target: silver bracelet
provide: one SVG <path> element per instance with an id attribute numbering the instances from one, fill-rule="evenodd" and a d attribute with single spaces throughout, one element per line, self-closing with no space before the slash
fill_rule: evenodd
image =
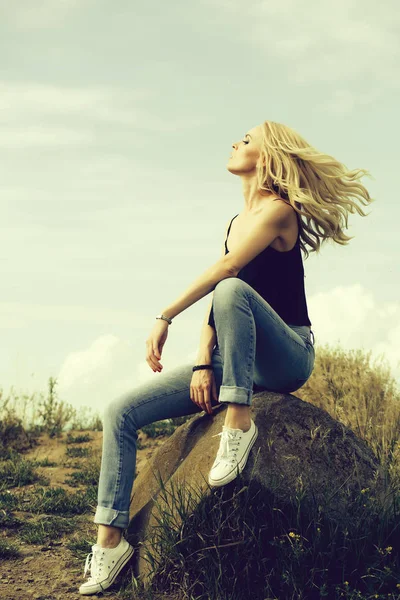
<path id="1" fill-rule="evenodd" d="M 172 324 L 172 319 L 165 316 L 166 315 L 161 314 L 156 316 L 156 319 L 161 319 L 166 321 L 170 324 Z"/>

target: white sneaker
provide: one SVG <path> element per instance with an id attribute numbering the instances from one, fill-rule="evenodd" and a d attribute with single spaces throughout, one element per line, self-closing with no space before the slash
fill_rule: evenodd
<path id="1" fill-rule="evenodd" d="M 79 593 L 87 595 L 99 593 L 111 586 L 117 576 L 132 556 L 134 549 L 122 535 L 119 545 L 114 548 L 104 548 L 97 544 L 92 545 L 92 552 L 87 555 L 84 571 L 84 578 L 90 569 L 90 574 L 87 581 L 82 584 L 79 588 Z"/>
<path id="2" fill-rule="evenodd" d="M 240 429 L 236 429 L 223 426 L 223 431 L 215 435 L 221 436 L 220 446 L 215 460 L 210 471 L 208 481 L 211 486 L 219 487 L 228 483 L 234 479 L 238 474 L 242 472 L 246 464 L 251 449 L 258 435 L 258 429 L 253 420 L 251 420 L 251 425 L 249 430 L 245 432 Z"/>

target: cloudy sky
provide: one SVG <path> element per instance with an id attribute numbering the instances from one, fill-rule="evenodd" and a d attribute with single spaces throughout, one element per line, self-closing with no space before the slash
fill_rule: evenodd
<path id="1" fill-rule="evenodd" d="M 334 4 L 315 0 L 300 3 L 293 0 L 204 0 L 136 3 L 126 0 L 0 0 L 0 128 L 1 210 L 0 385 L 4 394 L 46 392 L 49 376 L 58 378 L 57 396 L 77 407 L 100 409 L 121 392 L 156 377 L 162 377 L 173 367 L 196 359 L 201 327 L 211 295 L 205 297 L 175 318 L 163 352 L 164 373 L 155 375 L 145 361 L 145 342 L 158 314 L 219 258 L 226 221 L 243 209 L 242 181 L 225 168 L 234 142 L 265 119 L 284 123 L 298 131 L 310 144 L 342 161 L 349 169 L 366 168 L 374 177 L 361 180 L 376 201 L 364 209 L 368 216 L 350 215 L 348 234 L 355 236 L 347 247 L 328 243 L 304 262 L 307 299 L 316 345 L 340 343 L 345 348 L 364 348 L 388 359 L 394 376 L 400 381 L 400 355 L 399 200 L 397 195 L 399 107 L 400 15 L 395 0 L 378 5 L 370 0 L 338 0 Z"/>

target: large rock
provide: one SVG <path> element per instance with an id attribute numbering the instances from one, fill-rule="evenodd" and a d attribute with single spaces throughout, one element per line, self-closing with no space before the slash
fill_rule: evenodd
<path id="1" fill-rule="evenodd" d="M 258 437 L 251 451 L 245 468 L 241 475 L 242 483 L 248 483 L 250 479 L 256 479 L 263 489 L 271 489 L 277 498 L 286 501 L 302 489 L 304 505 L 311 509 L 320 507 L 323 514 L 340 524 L 344 525 L 352 500 L 359 494 L 361 489 L 369 487 L 376 489 L 378 497 L 384 493 L 383 477 L 379 462 L 367 444 L 355 435 L 353 431 L 334 419 L 325 411 L 291 394 L 280 394 L 263 391 L 253 395 L 251 415 L 258 428 Z M 146 540 L 151 530 L 158 522 L 157 517 L 158 513 L 154 500 L 161 506 L 165 505 L 159 484 L 160 477 L 165 485 L 166 490 L 183 486 L 211 493 L 207 478 L 219 446 L 220 437 L 210 437 L 222 431 L 227 405 L 221 404 L 214 410 L 214 414 L 199 413 L 178 428 L 153 455 L 137 477 L 132 490 L 130 520 L 127 537 L 135 545 L 142 541 L 133 559 L 136 573 L 148 586 L 150 569 L 149 562 L 145 558 Z M 238 485 L 238 479 L 234 479 L 228 486 Z"/>

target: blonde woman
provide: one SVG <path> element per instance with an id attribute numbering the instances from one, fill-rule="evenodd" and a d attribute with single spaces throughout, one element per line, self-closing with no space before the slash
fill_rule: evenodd
<path id="1" fill-rule="evenodd" d="M 252 392 L 261 389 L 289 393 L 300 388 L 312 374 L 315 359 L 314 338 L 307 306 L 301 250 L 308 258 L 309 250 L 318 252 L 323 241 L 330 239 L 344 246 L 351 239 L 343 231 L 349 212 L 366 216 L 355 200 L 365 205 L 374 201 L 358 179 L 369 172 L 363 169 L 349 170 L 333 157 L 318 151 L 292 129 L 282 124 L 267 121 L 249 130 L 234 146 L 226 168 L 241 179 L 244 201 L 243 210 L 228 221 L 221 258 L 200 275 L 184 293 L 158 315 L 146 343 L 146 361 L 155 374 L 162 371 L 161 356 L 172 320 L 200 299 L 213 292 L 202 329 L 196 365 L 185 364 L 122 395 L 108 405 L 104 414 L 102 459 L 98 490 L 98 504 L 93 521 L 99 525 L 97 541 L 86 560 L 84 575 L 90 575 L 79 589 L 81 594 L 95 594 L 109 587 L 133 554 L 133 548 L 122 535 L 129 522 L 129 506 L 135 471 L 137 431 L 152 422 L 205 411 L 211 415 L 215 405 L 226 403 L 227 407 L 218 452 L 209 474 L 209 485 L 222 486 L 233 480 L 244 468 L 250 451 L 257 437 L 257 427 L 251 417 Z"/>

